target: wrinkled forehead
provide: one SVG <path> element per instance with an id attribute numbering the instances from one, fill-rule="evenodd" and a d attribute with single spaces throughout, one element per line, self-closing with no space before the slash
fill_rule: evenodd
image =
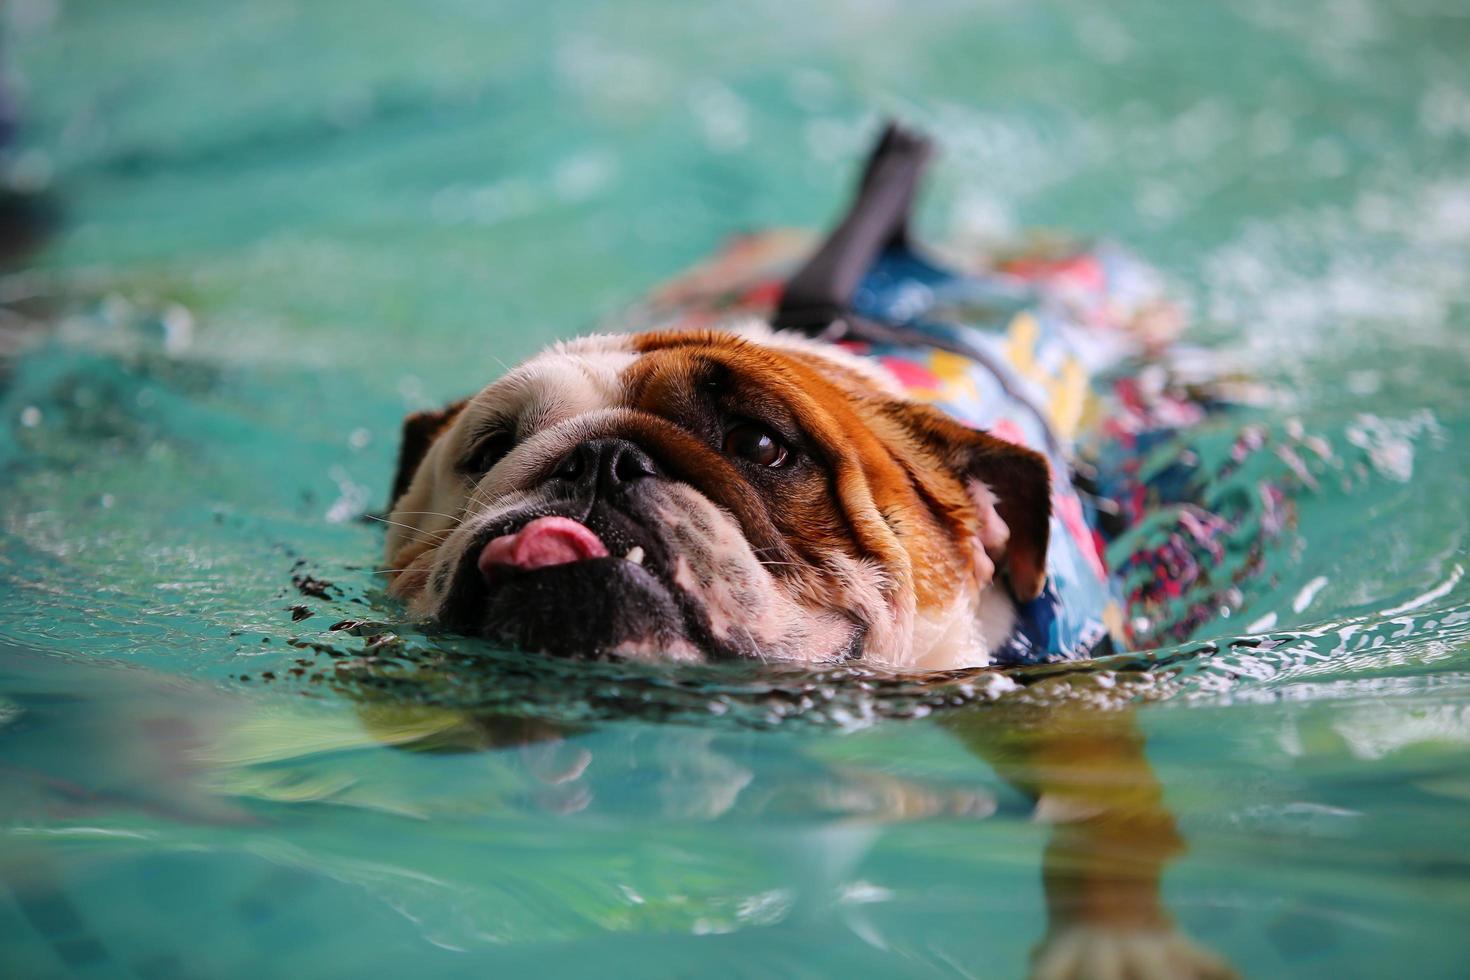
<path id="1" fill-rule="evenodd" d="M 461 428 L 508 427 L 522 437 L 582 414 L 634 404 L 653 409 L 677 422 L 683 399 L 668 397 L 674 391 L 686 396 L 705 383 L 737 384 L 742 393 L 800 415 L 805 423 L 824 429 L 835 403 L 862 389 L 871 391 L 874 386 L 839 362 L 830 362 L 814 353 L 758 343 L 723 331 L 588 337 L 559 344 L 524 363 L 473 398 L 461 418 Z M 849 382 L 835 387 L 833 380 Z"/>
<path id="2" fill-rule="evenodd" d="M 627 372 L 640 357 L 629 337 L 594 336 L 560 344 L 531 358 L 473 398 L 461 417 L 461 427 L 479 429 L 494 425 L 513 427 L 517 435 L 524 436 L 568 418 L 624 404 Z"/>
<path id="3" fill-rule="evenodd" d="M 639 362 L 638 370 L 650 372 L 655 364 L 666 370 L 681 362 L 688 366 L 716 364 L 747 380 L 757 380 L 775 388 L 796 389 L 823 402 L 866 397 L 879 393 L 900 398 L 903 393 L 891 377 L 875 362 L 824 342 L 770 331 L 759 324 L 751 324 L 734 332 L 711 330 L 654 332 L 633 337 L 634 348 L 645 355 Z"/>

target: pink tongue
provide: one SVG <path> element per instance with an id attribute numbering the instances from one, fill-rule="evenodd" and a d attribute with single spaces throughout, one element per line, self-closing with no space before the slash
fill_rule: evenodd
<path id="1" fill-rule="evenodd" d="M 551 516 L 533 520 L 515 533 L 493 539 L 486 544 L 478 560 L 478 569 L 488 578 L 496 566 L 526 570 L 608 556 L 608 550 L 598 536 L 583 524 L 565 517 Z"/>

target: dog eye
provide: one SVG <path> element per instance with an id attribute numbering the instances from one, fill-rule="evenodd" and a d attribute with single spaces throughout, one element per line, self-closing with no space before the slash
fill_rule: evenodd
<path id="1" fill-rule="evenodd" d="M 470 451 L 460 465 L 461 472 L 471 475 L 480 475 L 486 473 L 508 454 L 514 446 L 514 437 L 510 432 L 498 431 L 486 435 Z"/>
<path id="2" fill-rule="evenodd" d="M 789 455 L 787 447 L 768 429 L 755 423 L 745 422 L 736 425 L 726 433 L 723 451 L 728 455 L 739 458 L 764 467 L 775 468 L 785 463 Z"/>

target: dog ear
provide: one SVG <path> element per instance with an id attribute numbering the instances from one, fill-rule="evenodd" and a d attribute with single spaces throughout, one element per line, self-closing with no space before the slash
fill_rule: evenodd
<path id="1" fill-rule="evenodd" d="M 468 399 L 462 399 L 438 410 L 426 410 L 412 413 L 404 418 L 397 467 L 389 500 L 390 510 L 407 490 L 419 466 L 438 435 L 454 420 L 467 404 Z"/>
<path id="2" fill-rule="evenodd" d="M 1051 469 L 1045 457 L 1030 449 L 961 424 L 931 406 L 919 403 L 894 401 L 891 414 L 931 452 L 938 456 L 947 468 L 964 482 L 982 508 L 992 506 L 1010 533 L 1004 547 L 1003 566 L 1015 599 L 1025 602 L 1035 599 L 1044 589 L 1051 514 Z"/>

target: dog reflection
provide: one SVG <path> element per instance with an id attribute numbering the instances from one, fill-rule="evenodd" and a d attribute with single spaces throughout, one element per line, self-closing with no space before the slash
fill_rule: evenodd
<path id="1" fill-rule="evenodd" d="M 1161 877 L 1167 865 L 1184 851 L 1184 842 L 1163 802 L 1162 789 L 1147 759 L 1133 708 L 1002 703 L 941 715 L 941 725 L 1035 804 L 1035 818 L 1051 826 L 1042 869 L 1047 908 L 1047 932 L 1033 953 L 1033 977 L 1227 978 L 1236 974 L 1224 961 L 1179 934 L 1161 899 Z M 559 812 L 585 808 L 591 797 L 581 778 L 595 761 L 587 749 L 567 737 L 575 733 L 546 721 L 505 716 L 426 714 L 409 723 L 402 708 L 364 708 L 364 723 L 393 733 L 395 744 L 421 751 L 517 750 L 543 792 L 538 802 Z M 881 773 L 845 771 L 815 781 L 805 790 L 837 810 L 883 823 L 946 816 L 985 816 L 996 808 L 985 794 L 945 791 Z M 680 739 L 678 761 L 654 791 L 665 797 L 663 811 L 688 818 L 713 819 L 730 810 L 742 795 L 752 793 L 753 772 L 715 750 L 713 734 L 698 747 Z M 422 738 L 404 741 L 405 724 L 421 724 Z"/>
<path id="2" fill-rule="evenodd" d="M 1161 900 L 1161 878 L 1167 863 L 1184 852 L 1184 842 L 1163 803 L 1162 788 L 1148 763 L 1133 709 L 1103 710 L 1073 705 L 1054 707 L 1002 706 L 952 715 L 945 724 L 969 749 L 992 765 L 1000 776 L 1036 801 L 1036 816 L 1052 826 L 1042 864 L 1049 926 L 1033 957 L 1033 976 L 1040 978 L 1089 977 L 1233 977 L 1235 972 L 1216 956 L 1196 946 L 1176 930 Z"/>
<path id="3" fill-rule="evenodd" d="M 365 699 L 356 704 L 360 725 L 323 730 L 321 717 L 252 716 L 203 690 L 180 691 L 141 671 L 66 668 L 69 695 L 59 699 L 50 663 L 8 659 L 0 675 L 7 698 L 27 721 L 8 727 L 0 815 L 15 820 L 94 818 L 120 808 L 140 810 L 168 820 L 231 826 L 261 821 L 245 799 L 261 789 L 252 782 L 241 797 L 220 794 L 219 775 L 283 763 L 329 748 L 390 745 L 422 752 L 514 751 L 536 789 L 535 805 L 552 812 L 573 812 L 591 804 L 596 761 L 575 728 L 534 718 L 464 713 Z M 1184 847 L 1147 758 L 1133 708 L 1107 709 L 1076 703 L 1003 701 L 939 715 L 940 725 L 1035 803 L 1035 815 L 1051 827 L 1042 865 L 1049 925 L 1032 961 L 1034 977 L 1228 977 L 1234 974 L 1223 962 L 1177 933 L 1159 895 L 1162 872 Z M 944 789 L 869 769 L 839 768 L 811 759 L 811 779 L 769 788 L 742 759 L 721 750 L 718 732 L 686 730 L 676 738 L 648 740 L 661 778 L 642 787 L 661 814 L 692 820 L 716 819 L 739 806 L 756 811 L 824 812 L 847 815 L 848 865 L 858 860 L 884 823 L 936 817 L 986 817 L 997 805 L 983 790 Z M 0 864 L 0 882 L 23 869 L 12 855 Z"/>

